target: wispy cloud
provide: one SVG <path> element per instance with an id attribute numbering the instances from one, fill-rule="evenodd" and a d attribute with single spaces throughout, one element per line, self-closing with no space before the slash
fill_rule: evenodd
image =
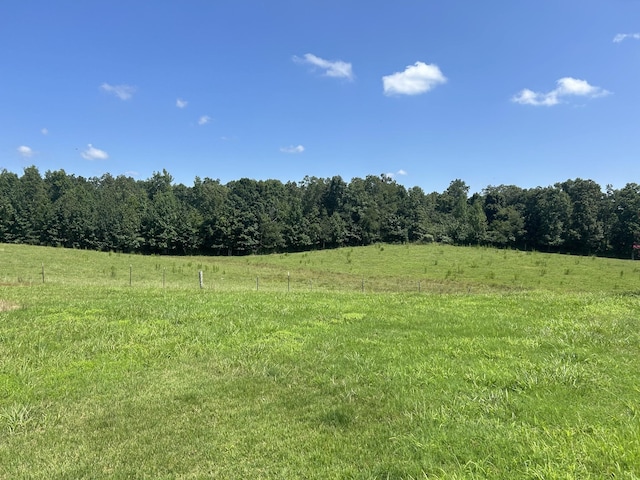
<path id="1" fill-rule="evenodd" d="M 289 154 L 298 154 L 303 153 L 305 149 L 304 146 L 300 145 L 295 146 L 291 145 L 292 146 L 285 147 L 281 147 L 280 150 L 281 152 Z"/>
<path id="2" fill-rule="evenodd" d="M 394 173 L 392 172 L 385 174 L 388 177 L 393 179 L 394 178 L 397 176 L 406 176 L 407 174 L 407 172 L 405 170 L 401 169 Z"/>
<path id="3" fill-rule="evenodd" d="M 341 60 L 333 61 L 327 60 L 310 53 L 306 53 L 303 57 L 293 56 L 294 62 L 301 64 L 311 65 L 324 71 L 325 76 L 337 78 L 344 78 L 350 80 L 354 79 L 352 64 Z"/>
<path id="4" fill-rule="evenodd" d="M 42 135 L 48 135 L 49 132 L 47 128 L 42 128 L 41 131 Z"/>
<path id="5" fill-rule="evenodd" d="M 24 158 L 29 158 L 33 156 L 34 152 L 30 147 L 22 145 L 17 148 L 18 153 Z"/>
<path id="6" fill-rule="evenodd" d="M 88 144 L 88 148 L 80 153 L 82 157 L 87 160 L 105 160 L 109 158 L 108 154 L 104 151 L 94 147 L 90 144 Z"/>
<path id="7" fill-rule="evenodd" d="M 570 77 L 564 77 L 556 81 L 557 87 L 549 92 L 535 92 L 529 89 L 524 89 L 512 97 L 512 102 L 525 105 L 542 106 L 551 106 L 556 105 L 562 102 L 563 97 L 579 96 L 581 97 L 594 98 L 608 95 L 610 92 L 600 87 L 590 85 L 587 81 Z"/>
<path id="8" fill-rule="evenodd" d="M 619 43 L 623 41 L 628 38 L 633 39 L 640 40 L 640 33 L 631 33 L 629 34 L 618 34 L 613 38 L 613 42 L 615 43 Z"/>
<path id="9" fill-rule="evenodd" d="M 443 74 L 439 67 L 434 64 L 428 64 L 419 61 L 412 65 L 407 66 L 404 71 L 395 73 L 382 77 L 384 92 L 385 95 L 415 95 L 427 92 L 439 85 L 447 82 L 447 78 Z"/>
<path id="10" fill-rule="evenodd" d="M 136 90 L 136 88 L 132 86 L 126 85 L 111 85 L 107 83 L 103 83 L 100 87 L 103 91 L 113 95 L 122 100 L 128 100 L 132 98 L 133 94 Z"/>
<path id="11" fill-rule="evenodd" d="M 198 125 L 204 125 L 208 124 L 211 120 L 211 117 L 207 115 L 202 115 L 204 116 L 199 117 L 198 121 Z"/>
<path id="12" fill-rule="evenodd" d="M 176 101 L 176 107 L 182 109 L 186 107 L 188 105 L 188 101 L 178 98 Z"/>

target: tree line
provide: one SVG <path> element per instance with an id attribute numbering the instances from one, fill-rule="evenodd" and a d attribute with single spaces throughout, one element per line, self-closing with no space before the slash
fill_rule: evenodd
<path id="1" fill-rule="evenodd" d="M 196 177 L 192 187 L 174 183 L 166 169 L 145 180 L 107 174 L 90 178 L 67 174 L 64 170 L 48 171 L 43 176 L 35 166 L 24 168 L 22 176 L 5 170 L 0 171 L 0 242 L 141 253 L 241 255 L 368 245 L 373 243 L 434 242 L 481 245 L 627 258 L 640 248 L 640 185 L 631 182 L 621 189 L 603 188 L 592 180 L 574 179 L 550 186 L 526 189 L 511 185 L 490 186 L 470 196 L 468 186 L 460 179 L 453 180 L 443 193 L 426 193 L 419 187 L 406 188 L 387 175 L 371 175 L 346 182 L 339 176 L 328 178 L 306 177 L 298 183 L 243 178 L 223 184 L 218 180 Z"/>

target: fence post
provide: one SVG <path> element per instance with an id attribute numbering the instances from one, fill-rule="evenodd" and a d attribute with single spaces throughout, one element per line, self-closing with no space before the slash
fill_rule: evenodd
<path id="1" fill-rule="evenodd" d="M 256 291 L 260 290 L 259 289 L 259 278 L 257 275 L 256 280 Z"/>
<path id="2" fill-rule="evenodd" d="M 42 263 L 42 271 L 41 269 L 42 275 L 42 282 L 44 285 L 45 281 L 45 274 L 44 263 Z"/>
<path id="3" fill-rule="evenodd" d="M 130 263 L 130 270 L 129 281 L 129 285 L 132 286 L 132 266 Z"/>
<path id="4" fill-rule="evenodd" d="M 203 287 L 203 272 L 201 269 L 199 272 L 199 284 L 201 290 Z"/>
<path id="5" fill-rule="evenodd" d="M 166 268 L 163 268 L 162 277 L 162 284 L 163 290 L 165 287 L 165 280 Z"/>
<path id="6" fill-rule="evenodd" d="M 287 283 L 287 291 L 290 292 L 290 272 L 288 272 Z"/>

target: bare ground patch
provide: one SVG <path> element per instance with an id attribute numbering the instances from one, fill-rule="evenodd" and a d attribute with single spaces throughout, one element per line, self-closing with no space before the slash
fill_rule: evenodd
<path id="1" fill-rule="evenodd" d="M 0 299 L 0 312 L 8 311 L 17 309 L 20 307 L 17 304 Z"/>

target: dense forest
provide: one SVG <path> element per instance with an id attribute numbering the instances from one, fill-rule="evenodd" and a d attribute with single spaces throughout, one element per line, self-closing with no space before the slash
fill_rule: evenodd
<path id="1" fill-rule="evenodd" d="M 35 166 L 24 168 L 22 176 L 4 170 L 0 171 L 0 242 L 143 253 L 237 255 L 308 250 L 372 244 L 376 242 L 439 242 L 469 245 L 487 245 L 522 249 L 631 258 L 640 246 L 640 184 L 630 183 L 618 190 L 608 187 L 605 191 L 592 180 L 574 179 L 550 186 L 525 189 L 511 185 L 488 186 L 480 193 L 469 195 L 469 188 L 463 180 L 455 179 L 443 193 L 426 193 L 419 187 L 406 188 L 385 175 L 351 179 L 348 183 L 338 176 L 327 178 L 306 177 L 300 182 L 242 179 L 223 184 L 218 180 L 196 178 L 192 187 L 174 183 L 172 176 L 165 169 L 146 180 L 110 175 L 88 178 L 67 174 L 64 170 L 48 171 L 43 176 Z"/>

